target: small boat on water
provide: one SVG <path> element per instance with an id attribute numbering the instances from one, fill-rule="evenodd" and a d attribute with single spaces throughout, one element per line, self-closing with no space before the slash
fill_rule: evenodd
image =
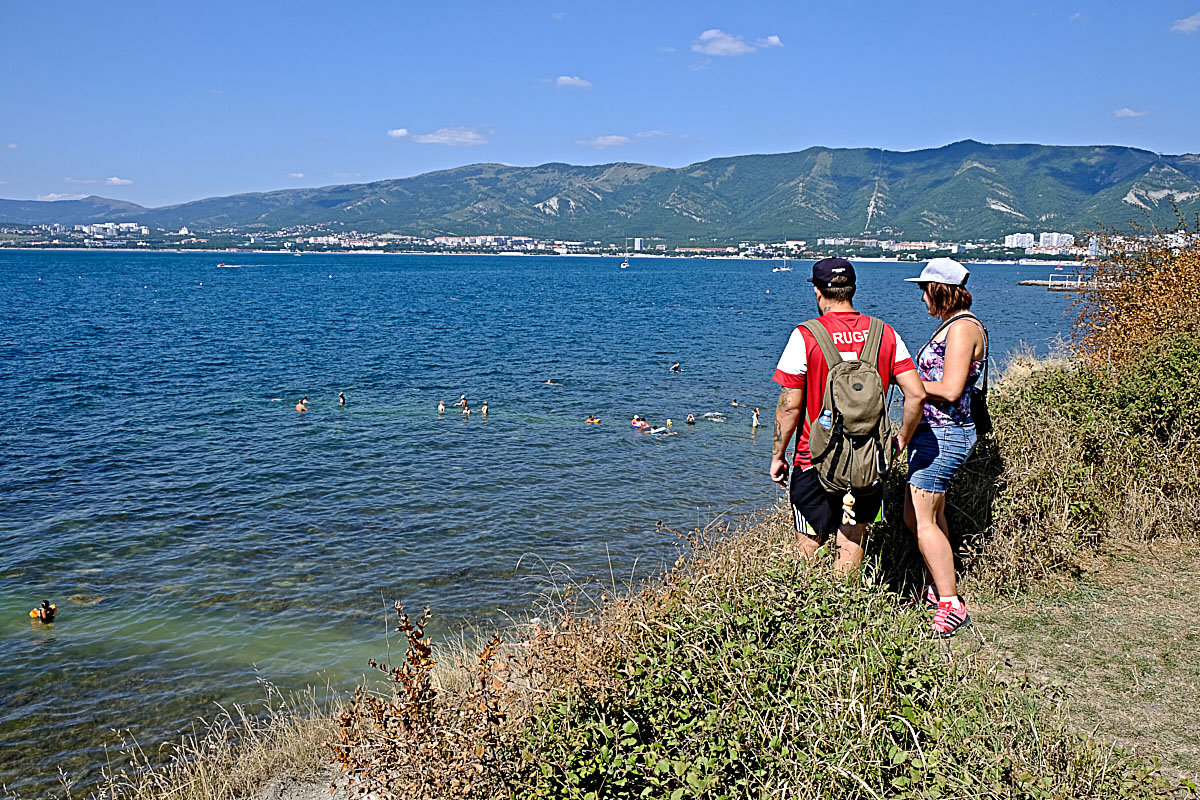
<path id="1" fill-rule="evenodd" d="M 793 268 L 788 265 L 786 255 L 783 260 L 783 264 L 772 269 L 772 273 L 785 272 L 791 272 Z"/>
<path id="2" fill-rule="evenodd" d="M 620 264 L 620 268 L 622 269 L 626 269 L 629 267 L 629 263 L 628 258 L 624 258 L 626 259 Z"/>

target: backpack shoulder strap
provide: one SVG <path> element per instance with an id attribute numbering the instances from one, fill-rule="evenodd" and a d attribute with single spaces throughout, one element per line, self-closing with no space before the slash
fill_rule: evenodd
<path id="1" fill-rule="evenodd" d="M 877 318 L 869 317 L 870 323 L 867 337 L 859 358 L 878 369 L 878 364 L 885 324 Z"/>
<path id="2" fill-rule="evenodd" d="M 813 335 L 825 358 L 827 366 L 830 370 L 843 360 L 829 332 L 818 319 L 812 319 L 800 324 Z"/>

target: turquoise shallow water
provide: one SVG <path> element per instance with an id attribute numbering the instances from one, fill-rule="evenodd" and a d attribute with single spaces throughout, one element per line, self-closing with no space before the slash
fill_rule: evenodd
<path id="1" fill-rule="evenodd" d="M 791 329 L 815 308 L 803 263 L 790 273 L 772 273 L 770 262 L 635 258 L 627 271 L 614 259 L 483 257 L 0 252 L 0 765 L 0 783 L 32 795 L 52 787 L 60 765 L 88 781 L 120 728 L 153 745 L 224 703 L 261 697 L 257 675 L 283 687 L 348 686 L 382 648 L 383 610 L 394 598 L 435 608 L 436 633 L 523 612 L 549 576 L 644 575 L 674 558 L 673 537 L 654 533 L 657 519 L 681 529 L 774 503 L 777 491 L 765 477 L 776 388 L 769 378 Z M 970 279 L 998 355 L 1025 342 L 1039 349 L 1066 328 L 1070 297 L 1014 285 L 1023 277 L 1044 278 L 1048 268 L 980 265 Z M 932 329 L 915 289 L 899 280 L 920 270 L 913 265 L 861 264 L 858 307 L 890 320 L 914 350 Z M 634 433 L 627 423 L 633 414 L 680 423 L 687 414 L 724 413 L 666 438 Z M 44 597 L 58 602 L 61 618 L 50 630 L 33 626 L 25 613 Z M 731 408 L 734 400 L 763 408 L 765 433 L 751 431 L 749 408 Z M 475 412 L 435 413 L 466 392 Z M 293 405 L 306 394 L 312 410 L 299 416 Z M 581 424 L 589 412 L 604 419 L 600 427 Z"/>

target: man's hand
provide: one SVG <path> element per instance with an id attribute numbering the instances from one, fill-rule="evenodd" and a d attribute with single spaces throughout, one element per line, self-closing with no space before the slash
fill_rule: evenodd
<path id="1" fill-rule="evenodd" d="M 770 474 L 771 480 L 776 483 L 786 487 L 789 474 L 789 468 L 784 458 L 777 457 L 773 456 L 771 461 Z"/>
<path id="2" fill-rule="evenodd" d="M 804 389 L 786 388 L 781 389 L 775 416 L 770 474 L 771 480 L 785 486 L 789 473 L 789 466 L 786 460 L 787 447 L 799 424 L 805 397 Z"/>

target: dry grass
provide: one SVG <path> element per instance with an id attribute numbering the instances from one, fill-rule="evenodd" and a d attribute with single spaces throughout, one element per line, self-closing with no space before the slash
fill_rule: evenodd
<path id="1" fill-rule="evenodd" d="M 285 778 L 306 781 L 328 772 L 328 756 L 324 746 L 335 732 L 329 715 L 341 709 L 336 696 L 322 701 L 314 691 L 285 697 L 273 686 L 263 683 L 268 695 L 264 707 L 253 713 L 241 705 L 225 710 L 214 719 L 199 721 L 192 732 L 178 742 L 164 745 L 155 753 L 146 753 L 136 741 L 126 741 L 105 769 L 103 784 L 92 796 L 106 800 L 241 800 L 252 796 L 270 781 Z"/>
<path id="2" fill-rule="evenodd" d="M 1200 623 L 1195 610 L 1200 607 L 1200 555 L 1194 543 L 1164 539 L 1098 559 L 1087 578 L 1056 594 L 973 604 L 972 615 L 986 629 L 998 655 L 1006 659 L 1019 674 L 1060 689 L 1069 700 L 1064 709 L 1073 725 L 1148 755 L 1158 756 L 1165 771 L 1200 781 L 1200 719 L 1194 704 L 1200 693 Z"/>
<path id="3" fill-rule="evenodd" d="M 836 579 L 828 562 L 800 562 L 786 513 L 774 513 L 738 531 L 711 530 L 689 541 L 692 556 L 639 592 L 604 599 L 600 607 L 583 614 L 572 591 L 542 617 L 555 623 L 500 647 L 494 638 L 478 659 L 440 668 L 462 671 L 458 679 L 441 672 L 441 691 L 434 691 L 430 659 L 419 621 L 399 619 L 411 642 L 405 665 L 382 669 L 386 682 L 361 692 L 340 719 L 336 755 L 357 790 L 378 798 L 689 798 L 998 796 L 1149 797 L 1167 788 L 1142 762 L 1062 729 L 1055 717 L 1030 702 L 1036 689 L 1001 685 L 987 667 L 964 653 L 951 658 L 928 637 L 924 616 L 872 581 Z"/>

